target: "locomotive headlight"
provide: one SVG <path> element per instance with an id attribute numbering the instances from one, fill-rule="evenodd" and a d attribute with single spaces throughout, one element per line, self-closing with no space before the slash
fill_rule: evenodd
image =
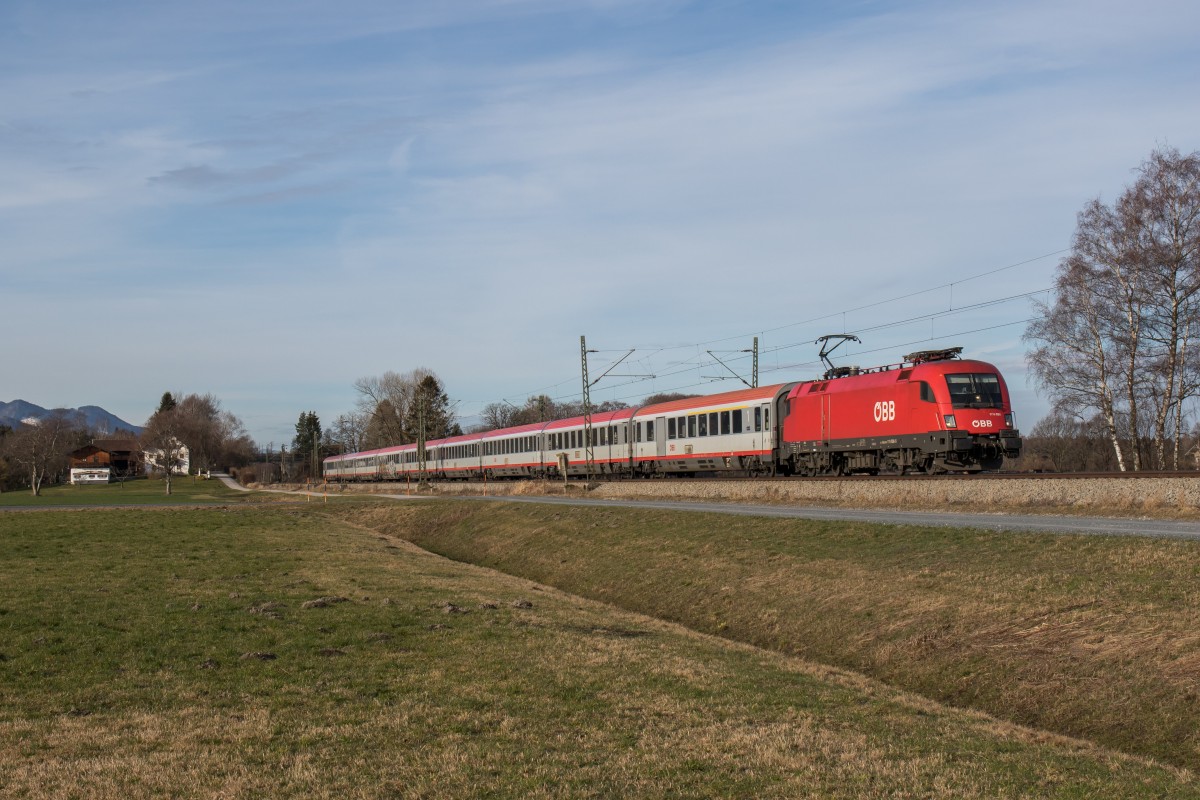
<path id="1" fill-rule="evenodd" d="M 947 428 L 957 428 L 955 415 L 950 414 L 948 415 L 944 415 L 944 421 Z"/>
<path id="2" fill-rule="evenodd" d="M 1005 413 L 1004 418 L 1006 427 L 1010 429 L 1014 427 L 1014 421 L 1012 413 Z"/>

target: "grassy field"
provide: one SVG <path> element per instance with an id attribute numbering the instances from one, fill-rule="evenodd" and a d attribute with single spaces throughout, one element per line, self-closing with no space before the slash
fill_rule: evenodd
<path id="1" fill-rule="evenodd" d="M 43 487 L 40 497 L 27 490 L 0 493 L 0 507 L 48 507 L 66 505 L 97 505 L 190 504 L 241 502 L 251 499 L 250 493 L 240 492 L 228 488 L 216 479 L 203 480 L 190 477 L 176 477 L 172 482 L 172 495 L 166 495 L 164 482 L 158 478 L 141 478 L 124 482 L 104 485 L 60 485 Z M 260 493 L 251 498 L 258 501 L 265 499 Z"/>
<path id="2" fill-rule="evenodd" d="M 0 797 L 889 797 L 1094 797 L 1197 796 L 1200 785 L 1191 773 L 931 703 L 845 672 L 693 632 L 481 568 L 455 563 L 338 518 L 316 506 L 0 514 Z M 440 506 L 444 532 L 486 522 L 459 506 Z M 610 517 L 587 531 L 614 535 Z M 504 525 L 526 525 L 532 520 L 507 517 Z"/>
<path id="3" fill-rule="evenodd" d="M 956 706 L 978 709 L 1018 723 L 1086 739 L 1195 770 L 1200 768 L 1200 543 L 1131 538 L 1035 535 L 616 509 L 431 503 L 418 506 L 358 509 L 353 518 L 458 560 L 481 564 L 713 634 L 852 670 Z"/>

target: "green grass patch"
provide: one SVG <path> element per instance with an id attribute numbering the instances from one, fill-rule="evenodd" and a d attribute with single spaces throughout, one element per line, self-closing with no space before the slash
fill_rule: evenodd
<path id="1" fill-rule="evenodd" d="M 355 518 L 454 559 L 481 564 L 713 634 L 859 672 L 937 700 L 1193 769 L 1200 767 L 1200 550 L 1198 543 L 1136 538 L 1039 535 L 585 507 L 436 503 L 413 508 L 358 510 Z"/>
<path id="2" fill-rule="evenodd" d="M 119 483 L 95 485 L 66 485 L 44 486 L 40 496 L 35 496 L 28 490 L 0 493 L 0 507 L 51 507 L 69 505 L 97 506 L 102 505 L 191 504 L 244 502 L 248 499 L 262 501 L 264 495 L 237 491 L 227 487 L 218 479 L 200 479 L 189 476 L 172 479 L 172 495 L 165 495 L 165 482 L 157 478 L 140 478 Z"/>
<path id="3" fill-rule="evenodd" d="M 445 560 L 311 508 L 227 508 L 2 515 L 0 528 L 0 795 L 24 797 L 626 797 L 922 797 L 1141 797 L 1194 794 L 1198 785 L 1189 773 L 946 708 L 847 673 L 723 641 L 497 573 Z M 403 512 L 428 523 L 427 513 L 462 514 L 444 507 Z"/>

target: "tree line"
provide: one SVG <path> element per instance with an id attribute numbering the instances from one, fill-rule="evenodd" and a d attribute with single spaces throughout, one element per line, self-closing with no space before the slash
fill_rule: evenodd
<path id="1" fill-rule="evenodd" d="M 1052 298 L 1035 305 L 1036 319 L 1028 326 L 1024 338 L 1031 348 L 1027 357 L 1034 379 L 1051 400 L 1055 424 L 1072 423 L 1106 443 L 1116 470 L 1177 469 L 1188 465 L 1189 430 L 1200 385 L 1200 153 L 1183 154 L 1170 147 L 1156 149 L 1136 171 L 1134 180 L 1111 205 L 1094 198 L 1079 214 L 1070 253 L 1057 267 Z"/>

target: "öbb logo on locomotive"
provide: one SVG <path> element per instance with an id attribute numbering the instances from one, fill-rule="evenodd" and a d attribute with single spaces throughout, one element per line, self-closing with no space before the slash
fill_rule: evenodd
<path id="1" fill-rule="evenodd" d="M 422 454 L 414 443 L 327 457 L 323 469 L 328 480 L 409 480 L 413 478 L 484 480 L 511 478 L 633 478 L 723 476 L 816 476 L 974 472 L 1001 469 L 1004 459 L 1018 456 L 1022 447 L 1005 381 L 994 364 L 960 358 L 961 348 L 907 354 L 900 363 L 868 368 L 831 366 L 821 377 L 590 414 L 428 441 Z"/>

